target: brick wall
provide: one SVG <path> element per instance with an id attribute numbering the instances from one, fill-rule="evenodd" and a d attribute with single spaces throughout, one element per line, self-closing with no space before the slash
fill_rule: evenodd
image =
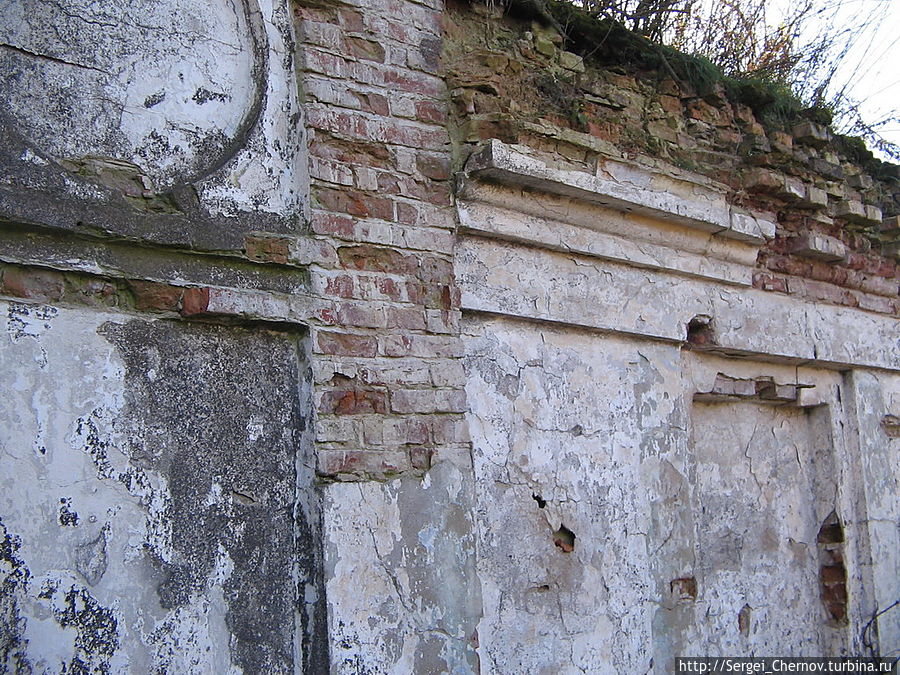
<path id="1" fill-rule="evenodd" d="M 459 334 L 459 296 L 453 281 L 452 262 L 454 216 L 451 209 L 450 158 L 445 85 L 438 71 L 442 40 L 442 2 L 356 0 L 342 4 L 300 0 L 296 10 L 301 89 L 308 124 L 312 204 L 308 216 L 311 279 L 312 293 L 323 300 L 316 315 L 310 318 L 317 408 L 316 431 L 320 474 L 338 479 L 378 478 L 427 470 L 435 453 L 468 447 L 462 413 L 465 408 Z"/>

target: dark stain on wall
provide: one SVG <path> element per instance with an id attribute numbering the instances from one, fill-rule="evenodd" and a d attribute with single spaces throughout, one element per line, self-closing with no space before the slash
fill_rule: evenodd
<path id="1" fill-rule="evenodd" d="M 126 366 L 125 407 L 121 432 L 129 440 L 124 450 L 134 464 L 165 476 L 168 486 L 167 504 L 158 522 L 149 522 L 150 532 L 171 532 L 171 550 L 148 541 L 148 553 L 160 572 L 159 601 L 164 608 L 176 608 L 209 591 L 212 575 L 224 549 L 233 566 L 222 588 L 227 605 L 226 624 L 232 635 L 230 659 L 246 673 L 294 673 L 295 628 L 299 611 L 303 633 L 305 670 L 328 664 L 323 612 L 305 605 L 325 603 L 321 572 L 315 569 L 297 569 L 296 565 L 318 565 L 321 538 L 315 527 L 298 527 L 295 511 L 299 504 L 316 504 L 313 484 L 298 485 L 296 462 L 303 462 L 302 434 L 309 421 L 301 393 L 304 373 L 298 335 L 277 331 L 174 322 L 134 320 L 126 324 L 106 324 L 102 333 L 119 349 Z M 299 595 L 296 580 L 302 578 L 317 584 L 316 592 Z M 304 514 L 304 522 L 317 522 L 314 514 Z"/>

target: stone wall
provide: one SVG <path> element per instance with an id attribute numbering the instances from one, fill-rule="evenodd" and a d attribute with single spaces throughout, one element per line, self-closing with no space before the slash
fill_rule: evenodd
<path id="1" fill-rule="evenodd" d="M 0 366 L 6 396 L 0 427 L 0 663 L 10 672 L 309 672 L 368 673 L 669 672 L 676 656 L 715 654 L 893 654 L 900 648 L 900 571 L 900 362 L 896 167 L 874 164 L 811 118 L 774 122 L 762 105 L 629 63 L 609 63 L 534 3 L 343 0 L 95 4 L 18 1 L 0 43 L 4 95 L 0 105 L 0 305 L 4 322 Z"/>

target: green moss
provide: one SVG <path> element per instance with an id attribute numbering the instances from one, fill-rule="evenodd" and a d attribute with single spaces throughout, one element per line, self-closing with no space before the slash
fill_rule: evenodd
<path id="1" fill-rule="evenodd" d="M 900 178 L 900 165 L 889 162 L 885 162 L 875 157 L 867 147 L 863 139 L 856 137 L 838 135 L 834 136 L 834 146 L 840 153 L 862 168 L 875 179 L 883 181 Z"/>
<path id="2" fill-rule="evenodd" d="M 762 79 L 742 79 L 726 77 L 719 67 L 706 58 L 683 53 L 669 47 L 655 43 L 629 30 L 624 26 L 612 20 L 598 18 L 564 0 L 546 0 L 547 10 L 564 32 L 566 48 L 579 54 L 587 61 L 600 66 L 624 66 L 636 71 L 655 72 L 662 78 L 669 76 L 679 82 L 683 88 L 702 97 L 713 94 L 720 83 L 724 85 L 728 99 L 749 105 L 765 124 L 777 126 L 787 126 L 805 109 L 786 84 Z"/>

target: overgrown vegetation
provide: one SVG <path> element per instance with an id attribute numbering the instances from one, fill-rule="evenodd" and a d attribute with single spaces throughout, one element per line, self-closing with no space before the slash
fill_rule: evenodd
<path id="1" fill-rule="evenodd" d="M 868 144 L 895 159 L 900 159 L 900 148 L 886 141 L 879 131 L 900 122 L 896 112 L 876 120 L 865 120 L 848 89 L 849 76 L 838 82 L 836 76 L 841 65 L 846 68 L 853 47 L 870 38 L 887 7 L 887 2 L 847 22 L 845 10 L 849 0 L 799 0 L 792 3 L 778 24 L 771 24 L 773 0 L 543 0 L 508 0 L 511 4 L 534 9 L 542 4 L 566 37 L 568 48 L 591 60 L 607 65 L 627 63 L 643 70 L 657 70 L 691 86 L 702 96 L 710 95 L 721 82 L 730 97 L 751 106 L 764 121 L 784 126 L 800 116 L 825 124 L 832 123 L 838 131 L 863 138 Z"/>

